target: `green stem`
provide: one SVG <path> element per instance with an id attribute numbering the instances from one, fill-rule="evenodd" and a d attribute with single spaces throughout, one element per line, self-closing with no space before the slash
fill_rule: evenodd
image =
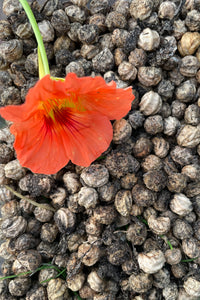
<path id="1" fill-rule="evenodd" d="M 167 244 L 168 244 L 171 250 L 173 250 L 173 247 L 169 240 L 167 240 Z"/>
<path id="2" fill-rule="evenodd" d="M 55 212 L 56 210 L 52 207 L 50 205 L 46 204 L 39 203 L 35 201 L 24 196 L 17 192 L 13 189 L 7 185 L 4 185 L 6 188 L 7 189 L 10 191 L 19 198 L 22 199 L 23 199 L 35 206 L 39 207 L 43 209 L 49 210 Z"/>
<path id="3" fill-rule="evenodd" d="M 165 235 L 160 235 L 160 236 L 169 246 L 172 251 L 173 249 L 173 247 L 169 240 L 168 241 Z"/>
<path id="4" fill-rule="evenodd" d="M 196 257 L 194 258 L 181 260 L 181 262 L 190 262 L 195 260 L 199 258 L 200 257 Z"/>
<path id="5" fill-rule="evenodd" d="M 66 274 L 66 268 L 63 269 L 63 270 L 59 272 L 56 276 L 56 278 L 64 274 L 65 272 Z M 66 275 L 65 278 L 66 280 Z"/>
<path id="6" fill-rule="evenodd" d="M 14 278 L 27 275 L 30 274 L 30 276 L 34 275 L 37 272 L 44 269 L 54 269 L 59 272 L 60 272 L 61 274 L 60 269 L 53 265 L 49 264 L 43 264 L 43 265 L 32 271 L 23 272 L 18 274 L 15 274 L 3 277 L 0 277 L 0 280 L 2 280 Z M 52 277 L 51 279 L 53 279 Z"/>
<path id="7" fill-rule="evenodd" d="M 82 299 L 77 292 L 73 292 L 78 299 L 78 300 L 82 300 Z"/>
<path id="8" fill-rule="evenodd" d="M 44 69 L 44 71 L 45 75 L 50 74 L 48 61 L 45 48 L 44 45 L 41 34 L 39 30 L 38 25 L 36 21 L 32 11 L 27 1 L 28 0 L 19 0 L 19 1 L 23 7 L 26 13 L 31 25 L 35 35 L 36 41 L 37 39 L 38 46 L 40 53 Z"/>

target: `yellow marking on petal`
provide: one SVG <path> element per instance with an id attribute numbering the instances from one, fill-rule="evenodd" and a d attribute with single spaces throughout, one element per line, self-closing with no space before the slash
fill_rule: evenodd
<path id="1" fill-rule="evenodd" d="M 55 122 L 54 110 L 52 108 L 51 111 L 49 113 L 50 118 Z"/>
<path id="2" fill-rule="evenodd" d="M 56 116 L 55 118 L 56 113 L 62 110 L 63 109 L 68 109 L 66 108 L 73 109 L 74 109 L 80 112 L 82 112 L 86 111 L 81 102 L 81 98 L 79 97 L 74 93 L 70 92 L 68 97 L 67 97 L 63 99 L 49 99 L 45 101 L 41 101 L 38 108 L 43 111 L 44 115 L 47 117 L 52 119 L 54 123 L 55 121 L 56 123 Z"/>

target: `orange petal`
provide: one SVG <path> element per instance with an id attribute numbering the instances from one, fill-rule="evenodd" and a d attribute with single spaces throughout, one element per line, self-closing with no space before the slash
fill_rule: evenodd
<path id="1" fill-rule="evenodd" d="M 34 87 L 30 89 L 27 95 L 27 101 L 32 103 L 34 97 L 36 100 L 34 101 L 41 101 L 47 99 L 52 99 L 57 98 L 57 99 L 61 98 L 61 99 L 66 97 L 66 89 L 63 81 L 59 80 L 55 80 L 51 79 L 50 75 L 47 75 L 42 78 L 42 79 L 38 81 Z"/>
<path id="2" fill-rule="evenodd" d="M 50 79 L 50 75 L 47 75 L 44 77 L 36 83 L 34 87 L 30 89 L 28 93 L 27 92 L 26 100 L 25 104 L 27 109 L 31 109 L 32 107 L 36 107 L 36 109 L 38 108 L 38 104 L 46 100 L 57 99 L 62 99 L 66 97 L 66 90 L 64 85 L 62 81 L 58 81 Z"/>
<path id="3" fill-rule="evenodd" d="M 66 91 L 77 94 L 84 107 L 89 110 L 97 111 L 106 116 L 111 120 L 114 119 L 119 119 L 126 115 L 131 109 L 131 104 L 135 97 L 132 93 L 132 89 L 131 87 L 124 89 L 116 89 L 116 83 L 112 82 L 107 85 L 105 81 L 102 77 L 94 77 L 96 78 L 89 77 L 85 77 L 79 78 L 73 73 L 69 73 L 66 77 L 65 81 Z"/>
<path id="4" fill-rule="evenodd" d="M 50 133 L 47 135 L 44 129 L 44 122 L 36 123 L 30 121 L 22 124 L 16 123 L 11 126 L 11 131 L 15 136 L 15 140 L 14 147 L 16 151 L 18 160 L 23 167 L 29 168 L 32 172 L 36 173 L 49 174 L 53 174 L 57 172 L 68 163 L 69 159 L 66 154 L 65 150 L 60 143 L 59 137 L 56 136 L 56 134 Z"/>
<path id="5" fill-rule="evenodd" d="M 32 172 L 46 174 L 54 174 L 67 164 L 69 160 L 78 165 L 84 166 L 88 166 L 108 148 L 112 138 L 112 126 L 107 117 L 94 113 L 85 113 L 87 112 L 77 113 L 74 109 L 70 109 L 71 114 L 68 119 L 63 115 L 65 122 L 62 124 L 59 119 L 57 124 L 52 121 L 49 124 L 45 123 L 45 119 L 41 118 L 38 122 L 34 122 L 32 119 L 26 122 L 20 123 L 14 123 L 11 127 L 11 131 L 15 136 L 15 140 L 14 147 L 16 151 L 18 159 L 23 167 L 29 168 Z M 69 116 L 69 109 L 67 109 L 67 113 Z"/>
<path id="6" fill-rule="evenodd" d="M 56 81 L 51 79 L 50 76 L 51 75 L 47 75 L 44 77 L 36 83 L 34 87 L 30 88 L 26 96 L 26 100 L 24 104 L 20 105 L 12 105 L 5 107 L 0 108 L 0 115 L 4 118 L 13 122 L 19 122 L 25 120 L 27 120 L 32 116 L 38 112 L 38 104 L 46 100 L 64 98 L 66 97 L 66 90 L 64 85 L 62 81 Z"/>
<path id="7" fill-rule="evenodd" d="M 50 78 L 50 75 L 47 75 L 37 82 L 35 86 L 29 90 L 28 94 L 27 94 L 25 103 L 21 105 L 16 105 L 5 107 L 0 109 L 0 113 L 5 119 L 16 122 L 24 120 L 28 120 L 28 118 L 36 113 L 38 109 L 38 105 L 42 102 L 48 101 L 52 99 L 68 99 L 86 110 L 95 111 L 107 116 L 110 120 L 115 119 L 119 119 L 126 115 L 131 108 L 131 104 L 134 97 L 131 88 L 123 89 L 117 89 L 115 82 L 113 82 L 106 84 L 105 80 L 101 77 L 85 77 L 79 78 L 73 73 L 69 73 L 66 77 L 64 82 L 60 80 L 54 80 Z"/>
<path id="8" fill-rule="evenodd" d="M 10 105 L 5 107 L 1 107 L 0 110 L 0 115 L 5 119 L 13 122 L 17 122 L 21 121 L 22 117 L 22 115 L 24 115 L 25 110 L 26 112 L 25 105 L 23 104 L 21 105 Z"/>
<path id="9" fill-rule="evenodd" d="M 113 133 L 112 125 L 111 124 L 107 117 L 94 112 L 88 112 L 90 113 L 82 112 L 78 113 L 76 112 L 73 116 L 73 126 L 66 126 L 64 130 L 66 135 L 62 134 L 62 138 L 63 144 L 66 150 L 67 155 L 72 162 L 77 165 L 84 166 L 88 166 L 96 159 L 105 151 L 106 151 L 112 141 Z"/>

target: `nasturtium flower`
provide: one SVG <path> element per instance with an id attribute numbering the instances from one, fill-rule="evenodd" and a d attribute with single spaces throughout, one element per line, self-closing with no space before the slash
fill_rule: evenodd
<path id="1" fill-rule="evenodd" d="M 26 97 L 25 103 L 21 105 L 11 105 L 0 109 L 0 115 L 4 118 L 13 122 L 10 128 L 11 133 L 15 136 L 14 147 L 20 164 L 35 173 L 54 174 L 67 164 L 71 160 L 74 164 L 87 167 L 104 152 L 109 147 L 113 134 L 112 126 L 110 120 L 119 119 L 126 115 L 131 108 L 131 103 L 134 98 L 131 87 L 124 89 L 116 88 L 116 83 L 114 82 L 107 84 L 102 77 L 86 77 L 78 78 L 74 73 L 70 73 L 63 79 L 51 78 L 49 74 L 39 80 L 34 87 L 30 89 Z"/>

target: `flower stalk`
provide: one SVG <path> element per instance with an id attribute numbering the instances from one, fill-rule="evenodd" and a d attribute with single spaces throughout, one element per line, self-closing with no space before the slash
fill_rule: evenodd
<path id="1" fill-rule="evenodd" d="M 39 75 L 40 79 L 45 76 L 45 75 L 50 74 L 49 66 L 47 57 L 46 52 L 41 34 L 39 30 L 39 28 L 32 11 L 27 1 L 28 0 L 19 0 L 19 1 L 21 4 L 26 13 L 33 30 L 37 41 L 38 47 L 38 55 L 39 71 Z"/>

